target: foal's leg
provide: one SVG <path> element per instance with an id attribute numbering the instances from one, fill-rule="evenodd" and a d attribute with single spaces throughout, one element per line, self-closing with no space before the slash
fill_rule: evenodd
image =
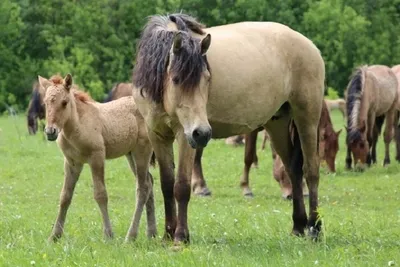
<path id="1" fill-rule="evenodd" d="M 67 212 L 72 200 L 73 195 L 76 183 L 77 182 L 83 167 L 83 164 L 78 163 L 71 160 L 68 161 L 65 157 L 64 160 L 64 182 L 62 190 L 60 196 L 60 202 L 58 215 L 53 228 L 52 234 L 50 235 L 49 240 L 55 241 L 61 237 L 63 233 L 63 230 Z"/>
<path id="2" fill-rule="evenodd" d="M 211 195 L 211 191 L 207 188 L 206 182 L 204 178 L 201 161 L 202 156 L 204 148 L 197 148 L 196 151 L 193 168 L 191 179 L 192 189 L 195 195 L 204 196 L 209 196 Z"/>
<path id="3" fill-rule="evenodd" d="M 173 144 L 174 138 L 172 134 L 167 138 L 163 138 L 161 137 L 150 129 L 148 129 L 148 135 L 152 145 L 159 166 L 160 174 L 161 187 L 164 199 L 165 217 L 165 230 L 164 239 L 174 238 L 174 236 L 177 224 L 176 206 L 174 196 L 174 184 L 175 180 L 174 175 L 174 165 Z"/>
<path id="4" fill-rule="evenodd" d="M 154 180 L 150 172 L 148 172 L 148 177 L 150 184 L 150 190 L 147 202 L 146 203 L 146 207 L 147 227 L 147 235 L 150 239 L 157 236 L 157 230 L 155 212 L 154 188 Z"/>
<path id="5" fill-rule="evenodd" d="M 130 227 L 126 236 L 126 241 L 135 240 L 138 234 L 138 233 L 141 216 L 143 212 L 144 207 L 147 202 L 149 198 L 150 193 L 152 190 L 152 184 L 150 176 L 148 172 L 148 168 L 151 155 L 152 151 L 150 144 L 146 146 L 142 146 L 138 145 L 134 152 L 130 152 L 127 156 L 129 164 L 134 173 L 135 166 L 136 164 L 136 205 L 135 210 Z M 153 214 L 150 217 L 153 222 L 148 222 L 148 226 L 150 226 L 154 229 L 147 229 L 155 235 L 154 231 L 156 231 L 155 226 L 155 222 L 154 209 L 152 210 Z M 154 201 L 154 197 L 152 200 Z M 154 208 L 154 202 L 153 205 Z"/>
<path id="6" fill-rule="evenodd" d="M 261 149 L 264 150 L 265 150 L 266 142 L 267 141 L 269 137 L 267 131 L 264 130 L 263 133 L 264 131 L 264 135 L 262 144 Z"/>
<path id="7" fill-rule="evenodd" d="M 109 217 L 108 208 L 108 197 L 105 184 L 104 177 L 104 173 L 105 155 L 104 151 L 99 151 L 92 154 L 90 158 L 89 163 L 91 169 L 94 191 L 94 197 L 100 209 L 102 215 L 104 234 L 106 238 L 112 238 L 113 236 L 111 224 Z"/>
<path id="8" fill-rule="evenodd" d="M 251 166 L 253 163 L 255 159 L 256 155 L 256 145 L 258 130 L 255 130 L 245 136 L 245 148 L 244 163 L 244 167 L 243 174 L 241 178 L 240 185 L 241 186 L 243 195 L 247 197 L 253 197 L 253 194 L 249 186 L 249 174 Z"/>
<path id="9" fill-rule="evenodd" d="M 384 133 L 385 152 L 385 156 L 383 164 L 384 166 L 390 164 L 390 142 L 392 141 L 394 134 L 394 130 L 395 122 L 394 124 L 395 118 L 395 113 L 396 111 L 394 103 L 390 110 L 386 113 L 386 123 Z"/>

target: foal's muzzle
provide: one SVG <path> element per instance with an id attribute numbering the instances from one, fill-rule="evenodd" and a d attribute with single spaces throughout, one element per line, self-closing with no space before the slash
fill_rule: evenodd
<path id="1" fill-rule="evenodd" d="M 212 134 L 212 130 L 211 127 L 199 127 L 194 129 L 190 136 L 187 136 L 189 142 L 192 147 L 192 148 L 205 147 L 211 138 Z"/>
<path id="2" fill-rule="evenodd" d="M 45 130 L 46 136 L 48 141 L 55 141 L 57 139 L 59 131 L 54 127 L 46 127 Z"/>

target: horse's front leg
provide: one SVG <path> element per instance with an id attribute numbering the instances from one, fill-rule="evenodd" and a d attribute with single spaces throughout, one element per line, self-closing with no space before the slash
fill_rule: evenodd
<path id="1" fill-rule="evenodd" d="M 346 169 L 351 170 L 352 168 L 352 164 L 351 149 L 349 145 L 347 144 L 346 158 L 345 162 L 346 160 Z"/>
<path id="2" fill-rule="evenodd" d="M 161 136 L 154 132 L 150 129 L 148 129 L 148 135 L 152 145 L 159 166 L 161 187 L 164 199 L 165 219 L 165 230 L 164 239 L 169 239 L 173 238 L 176 230 L 177 223 L 176 206 L 174 198 L 174 184 L 175 180 L 174 175 L 174 165 L 173 144 L 174 138 L 172 132 L 168 133 L 170 137 L 166 138 Z"/>
<path id="3" fill-rule="evenodd" d="M 191 190 L 190 182 L 195 154 L 195 150 L 191 148 L 182 130 L 177 134 L 177 138 L 179 146 L 179 163 L 178 167 L 177 178 L 174 187 L 174 195 L 178 205 L 178 221 L 174 240 L 176 244 L 183 242 L 187 243 L 190 242 L 189 231 L 187 222 L 187 218 L 188 206 L 190 198 Z"/>
<path id="4" fill-rule="evenodd" d="M 386 122 L 384 134 L 385 152 L 385 156 L 383 164 L 383 166 L 390 164 L 390 142 L 392 141 L 394 134 L 394 130 L 395 122 L 394 124 L 395 118 L 395 114 L 396 110 L 394 104 L 393 107 L 387 112 L 386 117 Z"/>
<path id="5" fill-rule="evenodd" d="M 112 228 L 111 223 L 109 218 L 108 207 L 108 197 L 105 184 L 104 172 L 105 160 L 105 151 L 97 151 L 92 154 L 88 162 L 90 166 L 92 174 L 93 186 L 94 192 L 94 198 L 98 205 L 102 216 L 103 224 L 103 228 L 104 234 L 106 238 L 112 238 L 113 236 Z"/>
<path id="6" fill-rule="evenodd" d="M 196 151 L 191 180 L 192 188 L 195 195 L 204 196 L 210 196 L 211 192 L 207 187 L 202 168 L 202 165 L 201 160 L 204 148 L 197 148 Z"/>
<path id="7" fill-rule="evenodd" d="M 60 195 L 60 199 L 59 210 L 57 218 L 53 227 L 52 233 L 49 238 L 49 241 L 57 241 L 61 237 L 63 233 L 66 216 L 68 209 L 71 203 L 75 187 L 83 167 L 83 164 L 75 162 L 71 160 L 69 161 L 64 157 L 64 182 L 62 190 Z"/>

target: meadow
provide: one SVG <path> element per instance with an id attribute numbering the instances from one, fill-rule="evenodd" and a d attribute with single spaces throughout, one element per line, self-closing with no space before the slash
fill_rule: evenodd
<path id="1" fill-rule="evenodd" d="M 326 168 L 321 168 L 319 199 L 324 232 L 319 242 L 292 236 L 291 202 L 282 199 L 278 184 L 272 177 L 272 159 L 269 145 L 265 151 L 260 150 L 262 134 L 258 138 L 259 169 L 251 169 L 250 182 L 255 196 L 251 199 L 242 197 L 239 182 L 243 167 L 243 147 L 236 148 L 225 145 L 224 140 L 212 140 L 204 152 L 203 164 L 207 182 L 213 196 L 204 198 L 192 196 L 189 207 L 189 226 L 192 243 L 178 251 L 172 250 L 172 244 L 161 240 L 164 230 L 164 211 L 158 169 L 151 170 L 155 179 L 156 214 L 158 226 L 158 237 L 149 241 L 145 234 L 145 215 L 142 219 L 139 238 L 134 242 L 125 245 L 124 240 L 133 213 L 135 200 L 135 180 L 124 157 L 106 163 L 106 183 L 109 196 L 109 209 L 115 237 L 110 242 L 103 239 L 101 217 L 98 207 L 93 198 L 92 183 L 88 166 L 83 171 L 67 216 L 65 234 L 58 244 L 48 243 L 47 239 L 57 214 L 59 195 L 63 181 L 63 157 L 55 142 L 47 142 L 42 134 L 28 136 L 25 117 L 21 115 L 16 117 L 0 116 L 0 266 L 228 266 L 400 266 L 400 164 L 394 160 L 394 142 L 391 151 L 392 164 L 383 169 L 383 140 L 380 136 L 378 150 L 378 163 L 363 173 L 344 170 L 345 156 L 345 133 L 340 134 L 340 149 L 336 160 L 337 174 L 326 174 Z M 340 112 L 333 111 L 332 116 L 336 131 L 345 126 Z"/>

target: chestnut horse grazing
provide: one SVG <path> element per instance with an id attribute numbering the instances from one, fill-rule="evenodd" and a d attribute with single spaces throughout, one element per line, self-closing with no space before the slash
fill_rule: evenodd
<path id="1" fill-rule="evenodd" d="M 397 91 L 399 96 L 398 99 L 398 101 L 396 107 L 397 111 L 396 112 L 395 127 L 395 131 L 396 151 L 396 160 L 400 162 L 400 126 L 399 122 L 400 116 L 400 65 L 396 65 L 392 67 L 392 70 L 396 76 L 398 83 L 398 87 Z"/>
<path id="2" fill-rule="evenodd" d="M 29 102 L 27 113 L 27 121 L 28 131 L 30 135 L 35 135 L 38 129 L 38 121 L 45 119 L 45 106 L 43 100 L 44 96 L 44 92 L 43 88 L 40 87 L 38 82 L 33 83 L 33 87 L 31 99 Z"/>
<path id="3" fill-rule="evenodd" d="M 143 118 L 137 109 L 133 97 L 127 97 L 104 104 L 97 103 L 85 93 L 74 88 L 72 84 L 72 78 L 69 73 L 64 79 L 58 75 L 49 80 L 39 76 L 39 82 L 46 91 L 45 99 L 47 123 L 45 132 L 49 141 L 57 140 L 57 143 L 64 155 L 64 183 L 60 198 L 60 208 L 50 239 L 55 241 L 62 236 L 67 212 L 71 202 L 75 186 L 85 163 L 90 165 L 94 188 L 94 197 L 99 206 L 102 216 L 105 236 L 111 238 L 113 234 L 108 212 L 108 198 L 104 178 L 105 159 L 111 159 L 126 156 L 132 171 L 137 178 L 136 201 L 136 208 L 131 225 L 126 237 L 127 240 L 133 239 L 137 236 L 139 224 L 144 205 L 146 205 L 148 237 L 156 236 L 156 226 L 153 191 L 153 179 L 148 171 L 150 158 L 152 150 Z"/>
<path id="4" fill-rule="evenodd" d="M 133 95 L 140 111 L 144 117 L 148 128 L 148 133 L 160 167 L 160 177 L 165 207 L 165 225 L 166 237 L 173 237 L 176 245 L 182 242 L 189 242 L 189 230 L 187 222 L 188 205 L 191 193 L 191 175 L 196 148 L 204 148 L 211 138 L 225 138 L 230 136 L 249 133 L 260 128 L 266 128 L 277 153 L 281 158 L 291 179 L 293 187 L 293 234 L 302 236 L 308 226 L 311 237 L 316 238 L 321 228 L 321 223 L 318 219 L 318 184 L 319 180 L 318 125 L 322 108 L 325 72 L 324 63 L 319 51 L 311 41 L 299 33 L 282 24 L 270 22 L 245 22 L 206 28 L 190 16 L 183 14 L 175 14 L 166 16 L 152 16 L 145 27 L 138 45 L 136 63 L 133 73 L 134 88 Z M 310 216 L 307 218 L 302 189 L 303 174 L 307 181 L 310 197 Z M 174 167 L 173 144 L 175 138 L 179 146 L 179 160 L 176 181 L 174 177 Z M 294 137 L 292 143 L 288 129 L 293 127 Z"/>
<path id="5" fill-rule="evenodd" d="M 346 116 L 346 101 L 343 99 L 340 98 L 338 99 L 333 100 L 329 99 L 325 99 L 325 101 L 327 105 L 328 110 L 330 111 L 334 109 L 339 109 L 341 112 L 344 119 Z"/>
<path id="6" fill-rule="evenodd" d="M 108 95 L 104 100 L 103 103 L 118 99 L 122 97 L 128 96 L 132 96 L 132 91 L 133 87 L 132 83 L 116 83 L 110 91 Z"/>
<path id="7" fill-rule="evenodd" d="M 386 122 L 384 134 L 385 152 L 384 165 L 390 163 L 389 145 L 393 137 L 393 129 L 398 98 L 398 83 L 395 75 L 389 67 L 381 65 L 374 65 L 370 66 L 362 66 L 356 69 L 351 78 L 346 90 L 346 99 L 348 116 L 347 121 L 347 138 L 346 142 L 347 146 L 346 167 L 351 170 L 352 160 L 351 153 L 354 160 L 354 164 L 359 170 L 363 170 L 366 164 L 376 163 L 376 145 L 378 138 L 384 119 L 386 118 Z"/>

